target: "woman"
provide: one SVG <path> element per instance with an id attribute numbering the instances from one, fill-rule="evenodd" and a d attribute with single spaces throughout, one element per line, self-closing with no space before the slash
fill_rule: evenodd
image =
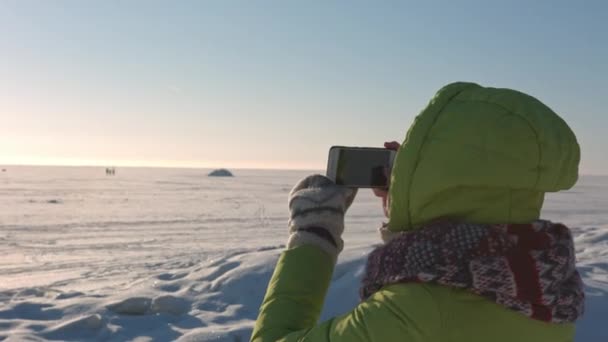
<path id="1" fill-rule="evenodd" d="M 350 312 L 317 325 L 325 294 L 329 285 L 336 259 L 343 246 L 344 215 L 355 195 L 354 190 L 337 186 L 322 175 L 309 176 L 296 185 L 290 194 L 290 235 L 286 250 L 281 256 L 267 290 L 251 341 L 535 341 L 573 341 L 575 320 L 582 314 L 584 297 L 581 280 L 576 270 L 573 242 L 569 230 L 562 225 L 539 219 L 545 193 L 570 189 L 578 178 L 579 148 L 574 134 L 560 117 L 535 98 L 513 90 L 488 88 L 469 83 L 455 83 L 442 88 L 415 120 L 402 146 L 389 143 L 388 148 L 398 148 L 388 193 L 381 194 L 389 222 L 380 231 L 385 244 L 370 253 L 361 289 L 362 302 Z"/>

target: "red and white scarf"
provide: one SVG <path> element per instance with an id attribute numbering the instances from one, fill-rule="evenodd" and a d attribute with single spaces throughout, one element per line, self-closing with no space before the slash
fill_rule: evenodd
<path id="1" fill-rule="evenodd" d="M 361 290 L 361 298 L 365 299 L 385 285 L 411 282 L 436 284 L 465 289 L 534 319 L 556 323 L 573 322 L 582 315 L 584 307 L 584 294 L 582 280 L 575 267 L 575 254 L 573 240 L 569 229 L 563 225 L 540 220 L 529 224 L 504 224 L 490 225 L 444 222 L 437 222 L 414 231 L 401 233 L 386 244 L 373 251 L 369 256 Z"/>

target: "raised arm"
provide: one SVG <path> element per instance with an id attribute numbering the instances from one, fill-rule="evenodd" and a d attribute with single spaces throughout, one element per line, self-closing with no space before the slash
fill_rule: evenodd
<path id="1" fill-rule="evenodd" d="M 405 341 L 429 341 L 429 331 L 440 331 L 435 326 L 439 320 L 436 308 L 431 303 L 430 295 L 421 288 L 389 287 L 378 292 L 348 313 L 317 325 L 332 275 L 337 256 L 343 245 L 341 235 L 344 228 L 344 214 L 355 196 L 354 191 L 336 185 L 325 177 L 316 175 L 308 177 L 296 185 L 290 194 L 290 236 L 287 249 L 281 256 L 271 279 L 251 338 L 253 342 L 272 341 L 379 341 L 386 342 L 394 340 Z M 412 312 L 403 309 L 403 302 L 411 301 L 416 310 Z"/>

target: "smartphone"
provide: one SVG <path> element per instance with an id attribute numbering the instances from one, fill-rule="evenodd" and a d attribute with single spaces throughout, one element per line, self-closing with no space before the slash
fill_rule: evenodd
<path id="1" fill-rule="evenodd" d="M 336 184 L 360 188 L 388 188 L 389 184 L 390 176 L 396 151 L 383 148 L 355 147 L 332 146 L 329 151 L 327 170 L 327 177 L 333 180 Z"/>

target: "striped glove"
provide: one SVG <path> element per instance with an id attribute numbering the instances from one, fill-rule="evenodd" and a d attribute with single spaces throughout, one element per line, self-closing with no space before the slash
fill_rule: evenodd
<path id="1" fill-rule="evenodd" d="M 290 219 L 289 223 L 290 235 L 287 246 L 288 250 L 303 245 L 316 245 L 332 256 L 335 261 L 338 255 L 343 248 L 343 241 L 341 237 L 344 229 L 344 214 L 355 198 L 357 190 L 337 185 L 325 176 L 319 175 L 312 175 L 303 179 L 290 191 L 289 198 Z"/>

